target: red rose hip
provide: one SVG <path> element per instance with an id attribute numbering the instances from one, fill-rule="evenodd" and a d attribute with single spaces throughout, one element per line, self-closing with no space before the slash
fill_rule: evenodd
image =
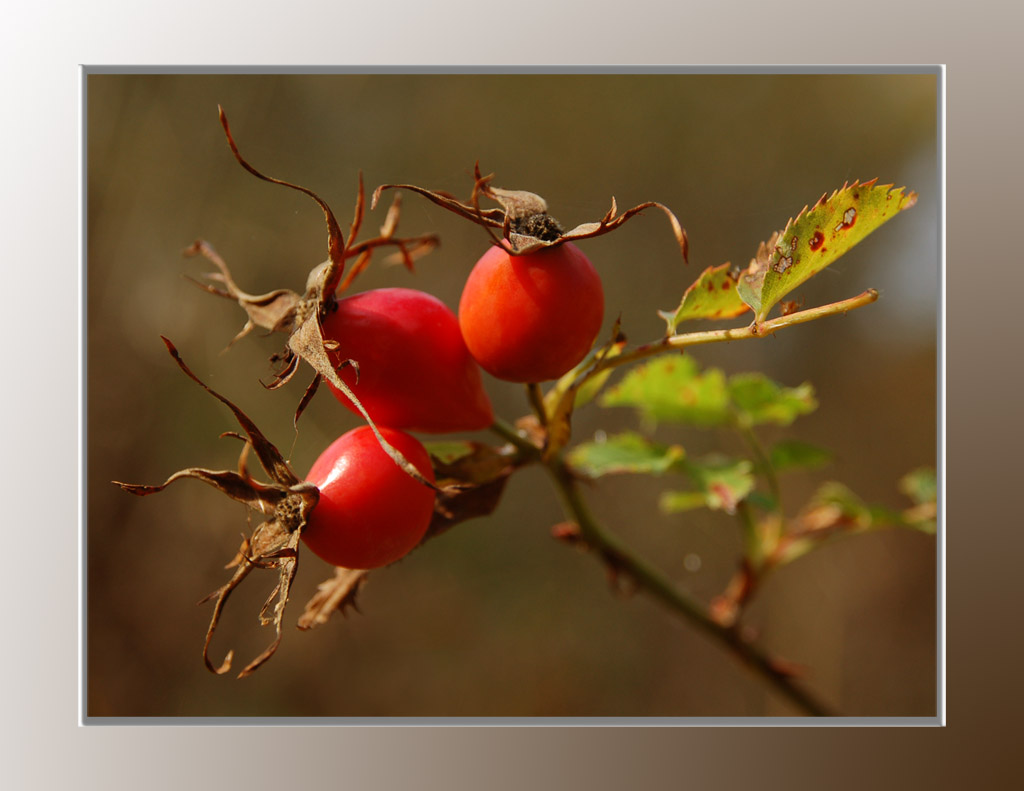
<path id="1" fill-rule="evenodd" d="M 375 423 L 408 430 L 436 433 L 479 430 L 488 427 L 493 421 L 492 407 L 482 385 L 480 372 L 464 343 L 455 314 L 437 298 L 420 291 L 402 288 L 384 288 L 361 293 L 339 300 L 336 309 L 323 323 L 324 339 L 338 342 L 338 348 L 329 354 L 336 367 L 348 358 L 358 362 L 358 376 L 351 366 L 337 372 L 364 406 Z M 351 410 L 357 412 L 346 395 L 331 386 L 336 397 Z"/>
<path id="2" fill-rule="evenodd" d="M 513 257 L 503 248 L 494 246 L 479 259 L 466 282 L 459 305 L 459 322 L 466 345 L 481 367 L 499 379 L 516 382 L 539 382 L 558 378 L 579 363 L 589 351 L 601 327 L 604 313 L 604 298 L 601 280 L 592 264 L 574 244 L 565 243 L 533 253 Z"/>
<path id="3" fill-rule="evenodd" d="M 366 425 L 346 433 L 332 443 L 311 467 L 307 480 L 317 486 L 321 495 L 300 537 L 311 551 L 333 565 L 357 569 L 369 569 L 389 564 L 403 557 L 420 542 L 433 517 L 435 492 L 405 473 L 382 448 L 372 430 Z M 401 431 L 385 427 L 380 430 L 386 441 L 399 451 L 427 480 L 434 482 L 434 477 L 428 453 L 417 439 Z"/>

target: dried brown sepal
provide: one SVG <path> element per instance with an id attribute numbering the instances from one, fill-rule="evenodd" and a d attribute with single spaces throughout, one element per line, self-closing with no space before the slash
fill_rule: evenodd
<path id="1" fill-rule="evenodd" d="M 260 295 L 251 295 L 241 290 L 234 281 L 226 264 L 210 244 L 199 239 L 184 251 L 184 255 L 191 257 L 199 254 L 217 266 L 218 272 L 206 274 L 207 279 L 223 283 L 225 288 L 219 288 L 188 278 L 197 285 L 210 293 L 236 301 L 247 313 L 247 321 L 243 328 L 229 344 L 229 347 L 257 327 L 273 331 L 290 332 L 294 322 L 295 312 L 302 298 L 294 292 L 284 289 L 279 289 Z"/>
<path id="2" fill-rule="evenodd" d="M 171 484 L 179 480 L 190 478 L 200 480 L 217 489 L 234 500 L 263 513 L 272 512 L 285 495 L 281 487 L 263 485 L 234 471 L 216 471 L 200 468 L 186 468 L 171 475 L 164 483 L 157 485 L 145 485 L 133 484 L 117 481 L 113 482 L 127 492 L 139 496 L 146 496 L 161 492 Z"/>
<path id="3" fill-rule="evenodd" d="M 201 480 L 266 517 L 243 542 L 239 554 L 227 565 L 235 570 L 230 580 L 202 601 L 216 601 L 203 647 L 203 661 L 211 671 L 220 674 L 228 672 L 234 655 L 230 651 L 220 666 L 214 666 L 209 657 L 209 648 L 227 600 L 234 589 L 255 569 L 269 569 L 278 571 L 278 582 L 259 614 L 261 625 L 274 625 L 276 634 L 272 643 L 240 672 L 239 677 L 247 676 L 273 655 L 282 640 L 281 624 L 298 561 L 298 543 L 309 516 L 319 499 L 319 492 L 315 486 L 298 478 L 277 449 L 240 408 L 205 384 L 189 369 L 172 343 L 164 337 L 164 343 L 182 371 L 231 410 L 246 436 L 227 431 L 224 435 L 244 439 L 237 471 L 213 471 L 200 468 L 187 468 L 172 475 L 163 484 L 151 486 L 114 482 L 130 493 L 141 496 L 158 493 L 175 481 L 190 478 Z M 254 451 L 272 483 L 261 483 L 250 477 L 246 462 L 250 450 Z"/>
<path id="4" fill-rule="evenodd" d="M 546 247 L 602 235 L 615 229 L 637 214 L 648 208 L 658 208 L 666 214 L 684 260 L 688 261 L 688 239 L 685 231 L 673 213 L 661 203 L 648 201 L 619 214 L 614 197 L 607 213 L 599 221 L 580 224 L 568 231 L 563 231 L 561 225 L 549 215 L 546 201 L 534 193 L 518 190 L 508 190 L 490 186 L 493 174 L 482 176 L 477 162 L 474 171 L 474 186 L 469 202 L 463 203 L 446 192 L 431 190 L 411 184 L 388 184 L 377 186 L 370 205 L 375 206 L 384 190 L 395 189 L 411 191 L 458 215 L 487 229 L 496 244 L 503 244 L 513 256 L 535 252 Z M 479 204 L 480 195 L 499 203 L 501 209 L 482 209 Z"/>
<path id="5" fill-rule="evenodd" d="M 350 607 L 358 612 L 357 595 L 368 577 L 369 571 L 336 567 L 334 576 L 318 585 L 317 593 L 310 599 L 298 621 L 298 629 L 308 630 L 326 623 L 335 611 L 345 614 L 346 610 Z"/>
<path id="6" fill-rule="evenodd" d="M 463 521 L 491 514 L 497 506 L 508 479 L 515 470 L 525 462 L 511 447 L 499 448 L 475 442 L 466 444 L 471 451 L 449 462 L 432 457 L 432 464 L 441 493 L 435 502 L 435 512 L 423 540 L 437 536 Z"/>
<path id="7" fill-rule="evenodd" d="M 218 105 L 219 117 L 229 145 L 236 159 L 243 168 L 253 175 L 263 180 L 299 191 L 313 199 L 320 207 L 324 213 L 328 229 L 328 252 L 329 264 L 325 269 L 321 284 L 321 297 L 328 298 L 332 297 L 344 268 L 346 243 L 331 209 L 317 194 L 307 188 L 265 175 L 246 161 L 240 153 L 231 133 L 227 118 L 223 108 Z M 360 175 L 360 195 L 357 201 L 357 211 L 361 214 L 362 202 L 362 184 Z M 361 217 L 357 216 L 353 223 L 352 231 L 357 232 Z"/>
<path id="8" fill-rule="evenodd" d="M 317 391 L 322 378 L 319 374 L 316 374 L 307 387 L 296 409 L 293 419 L 293 425 L 297 432 L 299 419 Z"/>
<path id="9" fill-rule="evenodd" d="M 301 483 L 301 479 L 297 477 L 278 450 L 262 433 L 245 413 L 228 399 L 210 388 L 193 373 L 184 362 L 176 348 L 170 340 L 160 336 L 169 352 L 182 371 L 207 392 L 227 406 L 232 412 L 248 437 L 252 447 L 267 474 L 278 484 L 288 487 Z"/>
<path id="10" fill-rule="evenodd" d="M 275 377 L 266 387 L 276 389 L 286 384 L 297 373 L 300 360 L 308 361 L 320 377 L 326 378 L 348 397 L 370 426 L 384 449 L 401 468 L 422 484 L 432 486 L 400 453 L 386 442 L 361 404 L 339 377 L 327 354 L 321 322 L 334 309 L 336 292 L 340 283 L 347 288 L 353 282 L 351 277 L 341 280 L 345 262 L 348 258 L 357 257 L 356 274 L 367 266 L 374 249 L 384 246 L 396 247 L 402 260 L 411 268 L 414 260 L 435 247 L 438 239 L 433 234 L 404 240 L 396 236 L 400 212 L 400 201 L 396 199 L 387 213 L 379 237 L 355 243 L 365 212 L 364 184 L 360 173 L 354 216 L 347 239 L 343 235 L 330 207 L 313 190 L 265 175 L 245 160 L 235 143 L 224 110 L 218 106 L 219 117 L 232 153 L 243 168 L 260 179 L 296 190 L 311 197 L 323 210 L 328 228 L 328 260 L 314 267 L 308 275 L 305 295 L 282 289 L 262 295 L 250 295 L 238 288 L 224 262 L 207 243 L 197 242 L 185 252 L 202 255 L 215 264 L 218 271 L 207 276 L 223 284 L 224 288 L 201 285 L 209 292 L 236 300 L 248 315 L 248 321 L 233 343 L 257 326 L 270 330 L 288 333 L 289 339 L 284 351 L 273 358 L 280 365 Z M 317 389 L 311 386 L 306 390 L 295 415 L 296 422 Z"/>
<path id="11" fill-rule="evenodd" d="M 221 665 L 215 667 L 209 657 L 209 651 L 215 631 L 227 600 L 233 590 L 255 569 L 278 570 L 279 580 L 259 614 L 261 625 L 274 625 L 276 638 L 237 675 L 239 679 L 251 674 L 275 653 L 282 639 L 283 616 L 298 565 L 298 546 L 305 521 L 315 502 L 315 498 L 311 504 L 304 502 L 299 503 L 299 522 L 295 525 L 278 515 L 258 526 L 249 540 L 244 543 L 239 562 L 231 579 L 200 602 L 216 600 L 203 648 L 203 660 L 208 669 L 217 674 L 224 674 L 230 670 L 234 651 L 229 651 Z M 306 488 L 316 492 L 315 488 L 307 483 Z M 267 615 L 273 605 L 273 616 Z M 296 493 L 302 500 L 303 495 Z"/>

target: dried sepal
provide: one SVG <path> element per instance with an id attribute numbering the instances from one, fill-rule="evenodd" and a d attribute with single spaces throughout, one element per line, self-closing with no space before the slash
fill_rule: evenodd
<path id="1" fill-rule="evenodd" d="M 127 492 L 140 496 L 148 496 L 162 491 L 174 482 L 187 478 L 193 478 L 207 483 L 233 499 L 255 510 L 263 512 L 272 511 L 284 496 L 280 487 L 265 486 L 234 471 L 216 471 L 194 467 L 180 470 L 169 477 L 164 483 L 157 485 L 145 485 L 131 484 L 118 481 L 113 482 Z"/>
<path id="2" fill-rule="evenodd" d="M 244 542 L 237 567 L 231 579 L 200 602 L 215 601 L 214 609 L 204 642 L 203 660 L 208 669 L 217 674 L 227 673 L 231 667 L 234 651 L 229 651 L 220 666 L 214 666 L 208 656 L 213 637 L 229 595 L 254 569 L 278 570 L 279 574 L 278 582 L 258 615 L 262 626 L 273 625 L 275 629 L 275 639 L 237 675 L 239 679 L 251 674 L 275 653 L 282 639 L 283 615 L 298 564 L 298 545 L 307 514 L 315 504 L 315 500 L 304 511 L 300 524 L 290 529 L 286 521 L 277 516 L 258 526 L 250 539 Z M 273 604 L 273 616 L 267 614 Z"/>
<path id="3" fill-rule="evenodd" d="M 142 485 L 114 482 L 127 492 L 140 496 L 157 494 L 176 481 L 188 478 L 201 480 L 263 515 L 265 520 L 256 526 L 250 538 L 244 538 L 239 552 L 227 567 L 236 569 L 229 580 L 202 601 L 215 601 L 203 648 L 203 661 L 211 671 L 220 674 L 230 671 L 234 652 L 229 652 L 221 665 L 215 666 L 209 658 L 209 649 L 226 602 L 233 590 L 255 569 L 269 569 L 278 571 L 278 582 L 259 614 L 261 625 L 274 625 L 276 634 L 272 643 L 240 672 L 239 677 L 248 676 L 274 654 L 281 641 L 283 615 L 298 562 L 298 546 L 302 531 L 319 499 L 317 487 L 298 478 L 280 453 L 240 408 L 205 384 L 189 369 L 172 343 L 164 337 L 164 343 L 181 370 L 205 390 L 229 408 L 246 434 L 227 432 L 223 435 L 245 440 L 236 471 L 214 471 L 193 467 L 178 471 L 160 485 Z M 250 476 L 246 463 L 250 450 L 256 454 L 271 483 L 260 483 Z"/>
<path id="4" fill-rule="evenodd" d="M 385 441 L 362 405 L 340 378 L 328 355 L 322 329 L 322 320 L 334 309 L 337 290 L 349 287 L 355 277 L 368 265 L 374 250 L 381 247 L 395 247 L 400 260 L 411 269 L 414 261 L 437 246 L 437 236 L 427 235 L 403 239 L 397 236 L 401 201 L 396 197 L 388 211 L 378 236 L 361 242 L 356 241 L 365 213 L 365 194 L 363 180 L 360 173 L 353 220 L 347 237 L 343 236 L 334 214 L 326 202 L 311 190 L 264 174 L 249 163 L 241 154 L 234 140 L 224 110 L 218 107 L 220 120 L 232 153 L 243 168 L 260 179 L 299 191 L 314 199 L 324 213 L 328 229 L 328 260 L 314 267 L 307 277 L 305 294 L 301 295 L 283 288 L 261 295 L 251 295 L 241 290 L 234 281 L 225 263 L 207 243 L 200 241 L 192 245 L 185 253 L 203 255 L 215 265 L 218 271 L 207 275 L 208 279 L 224 284 L 222 288 L 199 283 L 205 290 L 220 296 L 234 299 L 247 312 L 247 323 L 234 339 L 233 343 L 256 327 L 288 333 L 289 339 L 284 349 L 271 358 L 278 366 L 274 379 L 265 385 L 269 389 L 277 389 L 288 383 L 298 371 L 301 359 L 307 361 L 317 373 L 314 384 L 307 388 L 295 414 L 296 421 L 308 405 L 320 378 L 326 378 L 349 398 L 371 427 L 385 451 L 409 474 L 424 485 L 431 485 L 400 453 Z M 355 257 L 356 263 L 348 277 L 342 280 L 345 260 Z"/>
<path id="5" fill-rule="evenodd" d="M 684 260 L 688 260 L 688 241 L 686 233 L 673 213 L 665 205 L 653 201 L 645 202 L 619 214 L 614 197 L 607 213 L 599 221 L 580 224 L 567 231 L 549 214 L 546 201 L 535 193 L 519 190 L 509 190 L 491 186 L 493 174 L 482 176 L 477 162 L 474 171 L 474 187 L 469 201 L 463 203 L 447 192 L 431 190 L 411 184 L 387 184 L 378 186 L 374 192 L 371 205 L 375 206 L 383 191 L 394 189 L 411 191 L 458 215 L 487 229 L 496 244 L 501 244 L 513 255 L 528 254 L 554 245 L 602 235 L 615 229 L 637 214 L 648 208 L 658 208 L 666 214 Z M 501 208 L 482 209 L 478 203 L 481 196 L 497 202 Z"/>
<path id="6" fill-rule="evenodd" d="M 477 442 L 465 442 L 466 453 L 445 461 L 432 454 L 432 464 L 441 493 L 435 502 L 435 513 L 423 540 L 437 536 L 460 522 L 491 514 L 497 506 L 509 476 L 525 462 L 511 447 L 497 448 Z"/>
<path id="7" fill-rule="evenodd" d="M 368 577 L 369 572 L 365 570 L 336 567 L 334 576 L 318 585 L 317 592 L 307 603 L 304 611 L 298 621 L 298 629 L 308 630 L 326 623 L 335 611 L 344 614 L 349 607 L 358 611 L 357 595 Z"/>
<path id="8" fill-rule="evenodd" d="M 346 243 L 331 208 L 316 193 L 307 188 L 265 175 L 246 161 L 239 151 L 231 133 L 227 117 L 222 107 L 218 106 L 219 117 L 229 145 L 236 159 L 242 167 L 255 176 L 263 180 L 299 191 L 313 199 L 320 207 L 324 213 L 328 229 L 328 255 L 329 265 L 325 268 L 321 286 L 321 296 L 332 297 L 344 268 Z M 353 232 L 358 231 L 359 217 L 353 223 Z M 357 202 L 357 211 L 361 210 L 362 199 Z M 361 190 L 361 176 L 360 178 L 360 194 Z"/>
<path id="9" fill-rule="evenodd" d="M 212 294 L 236 301 L 247 313 L 247 321 L 243 328 L 228 345 L 232 345 L 257 327 L 272 331 L 290 331 L 293 324 L 296 310 L 302 299 L 297 293 L 284 289 L 279 289 L 260 295 L 249 294 L 238 287 L 234 281 L 226 264 L 210 244 L 202 240 L 198 240 L 184 250 L 184 255 L 191 257 L 200 255 L 213 263 L 219 271 L 206 274 L 207 279 L 222 283 L 224 287 L 220 288 L 189 278 L 201 288 Z"/>
<path id="10" fill-rule="evenodd" d="M 262 433 L 245 413 L 228 399 L 210 388 L 193 373 L 184 362 L 176 348 L 170 340 L 160 336 L 169 352 L 182 371 L 207 392 L 227 406 L 245 431 L 253 450 L 257 455 L 265 471 L 275 483 L 288 487 L 301 483 L 301 479 L 297 477 L 278 450 Z"/>

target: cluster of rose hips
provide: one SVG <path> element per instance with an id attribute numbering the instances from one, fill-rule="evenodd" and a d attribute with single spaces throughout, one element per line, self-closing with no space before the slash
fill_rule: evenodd
<path id="1" fill-rule="evenodd" d="M 273 357 L 281 366 L 270 389 L 285 385 L 307 361 L 316 373 L 296 411 L 296 421 L 322 381 L 367 424 L 340 436 L 320 455 L 303 481 L 243 411 L 192 374 L 168 338 L 163 340 L 182 371 L 233 411 L 247 440 L 236 472 L 187 467 L 156 486 L 114 482 L 140 497 L 159 492 L 176 480 L 195 477 L 267 517 L 241 545 L 230 580 L 207 598 L 216 601 L 204 648 L 204 662 L 217 674 L 229 670 L 231 654 L 218 669 L 209 660 L 210 642 L 229 594 L 255 569 L 277 569 L 280 581 L 260 613 L 260 623 L 276 625 L 277 639 L 239 674 L 247 676 L 273 654 L 280 641 L 282 617 L 297 566 L 299 541 L 337 569 L 323 603 L 315 596 L 299 624 L 318 623 L 353 597 L 365 570 L 390 564 L 406 555 L 427 536 L 459 521 L 491 512 L 512 468 L 502 453 L 479 445 L 470 455 L 474 462 L 501 461 L 501 472 L 485 481 L 462 479 L 443 486 L 449 469 L 408 432 L 443 433 L 480 430 L 492 426 L 508 438 L 496 421 L 481 379 L 481 368 L 500 380 L 527 384 L 532 397 L 538 383 L 562 377 L 585 360 L 603 323 L 604 291 L 594 267 L 573 242 L 607 233 L 650 206 L 667 214 L 685 260 L 687 236 L 672 213 L 660 203 L 647 202 L 619 214 L 614 200 L 604 218 L 565 231 L 547 212 L 545 201 L 533 193 L 496 188 L 476 168 L 473 195 L 468 203 L 409 183 L 378 186 L 372 205 L 386 189 L 412 191 L 490 231 L 493 246 L 478 260 L 464 287 L 457 316 L 435 296 L 405 288 L 383 288 L 341 297 L 378 248 L 393 247 L 407 266 L 437 243 L 432 236 L 401 238 L 396 235 L 400 201 L 396 196 L 377 237 L 357 242 L 365 208 L 361 178 L 354 218 L 346 236 L 328 205 L 311 190 L 263 174 L 241 157 L 222 110 L 220 120 L 236 160 L 255 177 L 305 193 L 321 206 L 328 226 L 328 260 L 311 271 L 303 295 L 282 288 L 263 295 L 249 295 L 237 287 L 225 263 L 206 242 L 196 242 L 186 254 L 204 256 L 218 268 L 201 288 L 240 303 L 249 319 L 235 340 L 256 327 L 289 335 L 285 349 Z M 273 483 L 257 483 L 245 467 L 252 450 Z M 500 208 L 481 209 L 480 195 L 500 204 Z"/>
<path id="2" fill-rule="evenodd" d="M 565 243 L 514 256 L 503 246 L 493 246 L 475 265 L 462 292 L 458 318 L 438 299 L 421 291 L 402 288 L 378 289 L 339 299 L 336 310 L 322 323 L 324 338 L 340 374 L 384 436 L 429 482 L 434 480 L 429 456 L 422 444 L 405 430 L 430 433 L 480 430 L 493 424 L 492 407 L 482 385 L 479 366 L 500 380 L 530 384 L 558 378 L 585 358 L 601 327 L 604 309 L 602 283 L 592 264 L 574 244 Z M 320 499 L 300 537 L 315 554 L 337 566 L 366 569 L 386 565 L 405 555 L 421 541 L 434 514 L 435 492 L 406 473 L 388 456 L 369 427 L 363 426 L 341 436 L 314 463 L 306 479 L 320 490 Z M 356 411 L 348 396 L 331 385 L 340 402 Z M 349 358 L 358 362 L 358 367 L 341 365 Z"/>

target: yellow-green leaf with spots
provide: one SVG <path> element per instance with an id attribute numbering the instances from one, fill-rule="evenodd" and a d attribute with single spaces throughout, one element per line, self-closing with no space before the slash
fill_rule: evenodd
<path id="1" fill-rule="evenodd" d="M 730 262 L 717 266 L 712 266 L 705 269 L 694 283 L 684 293 L 680 306 L 674 311 L 658 311 L 659 315 L 667 322 L 669 335 L 674 333 L 679 323 L 686 320 L 703 319 L 720 319 L 736 317 L 750 309 L 737 293 L 736 282 Z"/>
<path id="2" fill-rule="evenodd" d="M 876 185 L 876 179 L 862 184 L 856 181 L 822 198 L 809 210 L 806 206 L 782 231 L 760 246 L 757 254 L 737 284 L 737 290 L 742 300 L 755 311 L 755 321 L 763 321 L 775 305 L 788 293 L 839 258 L 885 222 L 916 203 L 917 194 L 902 187 L 893 189 L 891 185 Z"/>

